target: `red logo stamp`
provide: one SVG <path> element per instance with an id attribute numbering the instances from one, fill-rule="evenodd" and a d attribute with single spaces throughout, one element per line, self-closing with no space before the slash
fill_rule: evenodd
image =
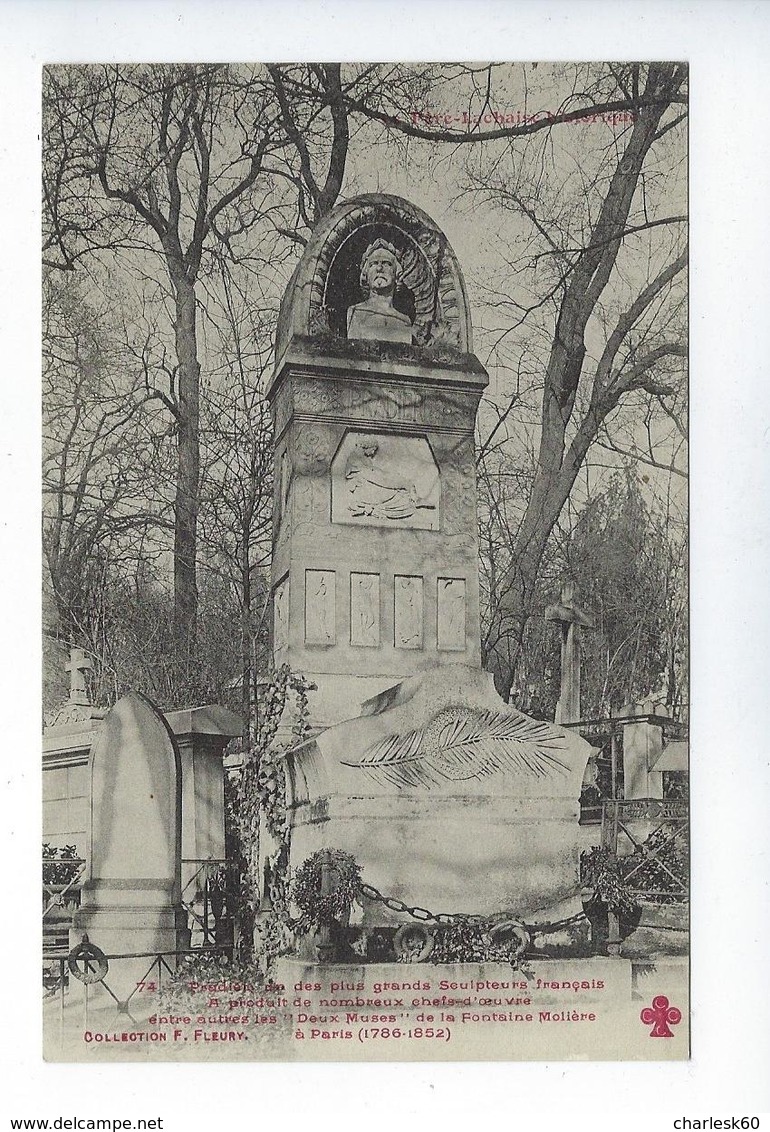
<path id="1" fill-rule="evenodd" d="M 670 1038 L 674 1036 L 669 1026 L 681 1023 L 682 1013 L 678 1008 L 669 1005 L 669 999 L 664 995 L 658 995 L 653 999 L 651 1007 L 645 1007 L 641 1012 L 640 1017 L 642 1022 L 653 1027 L 649 1037 L 658 1038 Z"/>

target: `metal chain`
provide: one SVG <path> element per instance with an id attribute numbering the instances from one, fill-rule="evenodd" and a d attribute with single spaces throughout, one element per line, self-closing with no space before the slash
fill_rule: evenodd
<path id="1" fill-rule="evenodd" d="M 361 881 L 359 885 L 360 894 L 375 902 L 381 903 L 391 911 L 408 915 L 416 920 L 424 922 L 432 921 L 440 924 L 473 923 L 478 924 L 487 923 L 495 919 L 505 920 L 510 918 L 505 912 L 494 916 L 485 916 L 462 913 L 434 913 L 420 906 L 410 906 L 396 897 L 383 895 L 372 885 Z M 583 918 L 584 913 L 580 912 L 571 916 L 552 923 L 541 923 L 529 926 L 530 930 L 547 931 L 565 927 Z"/>
<path id="2" fill-rule="evenodd" d="M 480 923 L 488 921 L 491 917 L 461 913 L 434 913 L 422 906 L 410 906 L 396 897 L 383 895 L 373 886 L 362 881 L 359 886 L 359 892 L 370 900 L 380 903 L 392 911 L 408 915 L 416 920 L 424 922 L 432 921 L 441 924 L 464 923 Z"/>

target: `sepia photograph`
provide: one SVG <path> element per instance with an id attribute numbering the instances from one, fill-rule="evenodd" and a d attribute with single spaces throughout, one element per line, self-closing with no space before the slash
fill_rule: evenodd
<path id="1" fill-rule="evenodd" d="M 57 63 L 42 70 L 43 716 L 43 1045 L 47 1061 L 667 1061 L 690 1057 L 688 354 L 688 66 L 683 62 L 301 63 Z"/>

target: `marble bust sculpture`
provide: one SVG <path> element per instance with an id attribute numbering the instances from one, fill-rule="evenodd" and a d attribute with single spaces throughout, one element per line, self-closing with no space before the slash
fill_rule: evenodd
<path id="1" fill-rule="evenodd" d="M 347 313 L 347 333 L 349 339 L 369 339 L 410 344 L 412 340 L 412 323 L 408 317 L 393 306 L 393 298 L 400 274 L 400 262 L 395 247 L 381 237 L 368 246 L 361 259 L 360 280 L 362 289 L 368 293 L 368 297 L 362 302 L 350 307 Z"/>

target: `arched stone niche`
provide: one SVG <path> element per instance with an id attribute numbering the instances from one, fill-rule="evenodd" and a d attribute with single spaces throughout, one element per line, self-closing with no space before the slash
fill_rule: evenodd
<path id="1" fill-rule="evenodd" d="M 360 285 L 360 265 L 364 251 L 379 236 L 397 249 L 402 269 L 402 277 L 392 305 L 413 321 L 412 341 L 415 345 L 449 347 L 464 353 L 472 352 L 472 331 L 465 286 L 460 266 L 444 234 L 427 214 L 403 198 L 385 194 L 365 194 L 338 205 L 318 226 L 305 249 L 288 286 L 281 305 L 276 342 L 276 356 L 280 360 L 293 336 L 346 339 L 347 309 L 365 298 Z"/>

